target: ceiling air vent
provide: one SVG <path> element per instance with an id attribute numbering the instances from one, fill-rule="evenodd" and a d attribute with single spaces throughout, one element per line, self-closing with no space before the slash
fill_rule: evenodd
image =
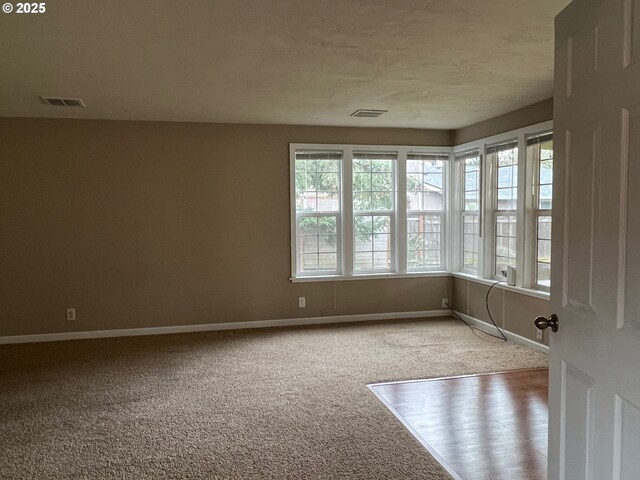
<path id="1" fill-rule="evenodd" d="M 82 99 L 76 98 L 69 98 L 47 97 L 40 97 L 46 104 L 54 106 L 71 107 L 80 107 L 84 108 L 85 105 Z"/>
<path id="2" fill-rule="evenodd" d="M 388 110 L 383 110 L 363 109 L 359 109 L 350 115 L 353 117 L 363 117 L 370 118 L 377 117 L 383 114 L 388 112 Z"/>

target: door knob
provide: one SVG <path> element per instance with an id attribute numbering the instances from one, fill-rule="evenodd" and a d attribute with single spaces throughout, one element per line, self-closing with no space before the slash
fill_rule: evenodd
<path id="1" fill-rule="evenodd" d="M 556 314 L 551 313 L 548 317 L 540 316 L 535 319 L 534 324 L 538 329 L 543 330 L 550 326 L 552 332 L 557 332 L 559 328 L 559 320 Z"/>

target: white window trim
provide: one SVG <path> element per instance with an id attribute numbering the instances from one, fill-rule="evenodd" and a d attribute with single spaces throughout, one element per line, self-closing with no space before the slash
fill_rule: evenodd
<path id="1" fill-rule="evenodd" d="M 336 275 L 290 277 L 289 280 L 293 283 L 328 282 L 345 281 L 370 280 L 397 279 L 408 279 L 438 277 L 451 277 L 453 273 L 442 270 L 440 271 L 436 271 L 409 273 L 404 274 L 396 273 L 357 274 L 352 276 Z"/>
<path id="2" fill-rule="evenodd" d="M 452 173 L 454 160 L 451 147 L 441 148 L 440 150 L 428 151 L 418 147 L 408 148 L 404 155 L 404 161 L 400 163 L 399 176 L 399 186 L 405 194 L 404 196 L 399 196 L 399 201 L 398 208 L 401 213 L 399 220 L 402 230 L 401 232 L 404 246 L 401 250 L 401 260 L 399 273 L 409 275 L 443 271 L 450 271 L 450 249 L 446 246 L 450 245 L 449 239 L 451 239 L 450 224 L 450 218 L 452 191 Z M 442 211 L 419 210 L 411 213 L 440 216 L 441 228 L 440 236 L 441 240 L 440 250 L 441 258 L 441 269 L 421 270 L 414 270 L 408 269 L 407 262 L 407 245 L 408 241 L 407 222 L 408 217 L 406 201 L 407 159 L 408 153 L 414 154 L 427 153 L 442 153 L 448 155 L 448 159 L 444 161 L 443 165 L 442 182 L 445 193 L 443 199 L 443 206 Z"/>
<path id="3" fill-rule="evenodd" d="M 464 160 L 455 161 L 455 154 L 477 149 L 473 148 L 458 150 L 454 149 L 451 162 L 452 166 L 451 170 L 452 172 L 449 188 L 453 199 L 450 212 L 451 222 L 450 234 L 452 248 L 450 258 L 451 266 L 450 271 L 459 272 L 474 276 L 478 275 L 480 272 L 483 249 L 482 243 L 479 238 L 478 249 L 478 255 L 479 263 L 477 272 L 464 268 L 463 251 L 463 214 L 465 189 L 463 184 L 464 180 Z M 479 192 L 479 207 L 477 213 L 471 212 L 466 213 L 470 216 L 477 216 L 480 230 L 480 235 L 482 235 L 481 224 L 483 216 L 482 212 L 484 188 L 482 183 L 483 173 L 482 160 L 484 156 L 483 151 L 478 151 L 480 162 L 479 173 L 480 177 L 478 186 Z"/>
<path id="4" fill-rule="evenodd" d="M 456 245 L 450 251 L 450 260 L 454 268 L 454 275 L 462 274 L 466 277 L 484 280 L 504 280 L 504 277 L 494 277 L 493 269 L 495 241 L 493 201 L 495 169 L 487 159 L 486 148 L 495 144 L 517 139 L 518 147 L 518 186 L 516 250 L 516 289 L 538 291 L 538 287 L 533 282 L 531 262 L 530 231 L 533 216 L 531 194 L 531 188 L 528 180 L 532 179 L 530 161 L 526 157 L 526 142 L 527 138 L 553 129 L 553 121 L 547 121 L 455 146 L 451 158 L 455 158 L 455 154 L 478 148 L 481 156 L 481 181 L 483 193 L 481 198 L 479 260 L 477 276 L 462 270 L 461 248 Z M 449 213 L 455 226 L 454 237 L 459 243 L 461 236 L 461 208 L 459 199 L 454 211 Z M 448 190 L 459 192 L 461 188 L 460 168 L 456 168 L 454 178 Z"/>
<path id="5" fill-rule="evenodd" d="M 353 257 L 349 264 L 351 267 L 352 275 L 372 275 L 397 273 L 399 266 L 398 256 L 399 244 L 399 211 L 400 187 L 398 183 L 399 179 L 399 166 L 402 163 L 398 152 L 395 162 L 392 165 L 392 175 L 394 187 L 394 192 L 393 205 L 391 210 L 371 211 L 360 211 L 354 214 L 352 202 L 344 206 L 346 211 L 348 206 L 352 217 L 365 216 L 389 216 L 391 251 L 391 263 L 388 269 L 379 269 L 361 270 L 356 273 L 354 268 L 355 264 Z M 362 152 L 362 151 L 369 152 L 375 151 L 387 153 L 396 153 L 395 149 L 391 148 L 383 149 L 378 149 L 366 148 L 364 149 L 352 148 L 349 157 L 348 167 L 345 163 L 345 170 L 348 169 L 352 176 L 353 173 L 353 151 Z M 350 230 L 351 241 L 354 246 L 356 239 L 356 233 L 353 227 L 354 218 L 352 218 L 348 228 L 345 221 L 345 229 Z M 353 194 L 352 180 L 351 176 L 348 189 Z M 355 255 L 355 250 L 350 248 L 351 255 Z M 346 191 L 348 188 L 342 187 Z"/>
<path id="6" fill-rule="evenodd" d="M 553 130 L 553 121 L 547 121 L 452 147 L 377 145 L 324 144 L 290 143 L 291 261 L 291 282 L 309 282 L 454 276 L 489 284 L 494 282 L 493 269 L 494 232 L 493 227 L 493 171 L 487 159 L 486 146 L 514 139 L 518 140 L 517 262 L 516 286 L 499 285 L 502 288 L 541 298 L 548 298 L 548 291 L 535 284 L 534 257 L 535 247 L 531 244 L 535 233 L 535 213 L 533 194 L 533 161 L 527 157 L 526 139 Z M 342 151 L 343 157 L 341 203 L 340 216 L 342 220 L 339 250 L 342 254 L 341 275 L 314 275 L 296 276 L 295 156 L 296 149 L 314 149 Z M 395 270 L 391 272 L 353 273 L 353 245 L 352 178 L 352 155 L 354 150 L 397 152 L 396 176 L 397 180 L 394 243 Z M 407 271 L 407 226 L 406 195 L 399 195 L 400 191 L 406 193 L 406 161 L 408 153 L 445 153 L 450 155 L 443 172 L 445 189 L 442 235 L 443 254 L 441 271 Z M 478 274 L 462 271 L 461 226 L 461 169 L 455 159 L 455 154 L 477 148 L 480 155 L 481 195 L 479 212 L 480 230 Z"/>
<path id="7" fill-rule="evenodd" d="M 450 236 L 449 224 L 452 177 L 451 173 L 452 147 L 422 146 L 373 145 L 334 144 L 289 143 L 290 187 L 290 220 L 291 282 L 316 281 L 330 281 L 381 278 L 408 278 L 449 275 L 451 249 L 447 247 Z M 338 270 L 342 274 L 332 275 L 299 275 L 297 269 L 297 232 L 295 186 L 295 150 L 316 150 L 342 151 L 341 192 L 341 211 L 339 216 L 343 224 L 337 228 L 342 232 L 338 248 L 342 255 Z M 352 160 L 354 151 L 397 152 L 396 174 L 395 223 L 392 227 L 393 271 L 387 272 L 353 273 L 354 253 L 353 248 L 354 238 L 352 202 Z M 434 271 L 407 271 L 406 265 L 407 261 L 406 162 L 407 153 L 446 154 L 449 159 L 445 163 L 443 171 L 443 183 L 445 190 L 444 203 L 442 215 L 442 242 L 444 254 L 442 258 L 442 269 Z"/>
<path id="8" fill-rule="evenodd" d="M 526 246 L 525 257 L 531 260 L 525 264 L 525 272 L 531 288 L 545 292 L 549 292 L 551 288 L 537 283 L 537 219 L 541 216 L 552 216 L 552 209 L 538 209 L 539 202 L 537 185 L 539 164 L 539 158 L 527 158 L 527 177 L 533 181 L 527 182 L 526 201 L 528 202 L 526 206 L 527 216 L 527 229 L 528 241 Z M 538 132 L 537 134 L 527 135 L 527 139 L 534 137 L 544 132 Z"/>
<path id="9" fill-rule="evenodd" d="M 290 227 L 291 231 L 291 254 L 292 276 L 297 276 L 297 262 L 298 214 L 296 210 L 295 185 L 295 149 L 290 156 L 290 202 L 291 223 Z M 342 274 L 344 262 L 343 258 L 344 254 L 344 245 L 342 240 L 344 236 L 342 230 L 344 211 L 344 206 L 342 202 L 344 195 L 340 187 L 340 197 L 341 195 L 340 210 L 337 212 L 312 212 L 301 216 L 314 217 L 336 215 L 337 257 L 338 262 L 336 271 L 317 272 L 321 276 L 333 276 Z M 325 147 L 320 148 L 316 148 L 316 145 L 310 145 L 307 150 L 330 150 Z M 339 171 L 339 181 L 344 182 L 342 178 L 343 172 Z M 334 152 L 340 151 L 335 149 Z M 303 275 L 298 276 L 303 277 Z"/>
<path id="10" fill-rule="evenodd" d="M 288 279 L 293 283 L 341 282 L 343 281 L 374 280 L 405 279 L 428 278 L 458 278 L 489 286 L 495 283 L 495 280 L 483 279 L 476 276 L 460 272 L 436 271 L 430 272 L 411 274 L 387 274 L 365 275 L 357 275 L 352 277 L 338 276 L 308 276 Z M 494 288 L 498 288 L 541 299 L 545 300 L 549 300 L 550 296 L 550 292 L 527 288 L 515 287 L 504 284 L 499 284 Z"/>
<path id="11" fill-rule="evenodd" d="M 489 224 L 486 231 L 488 239 L 484 241 L 485 247 L 487 265 L 484 271 L 486 278 L 490 278 L 496 280 L 505 281 L 507 277 L 495 274 L 495 269 L 497 250 L 497 218 L 501 215 L 516 215 L 516 271 L 521 273 L 523 265 L 521 261 L 524 253 L 522 249 L 524 243 L 522 237 L 521 220 L 521 200 L 524 195 L 521 188 L 524 183 L 522 168 L 524 160 L 521 149 L 520 138 L 513 137 L 506 140 L 506 142 L 517 141 L 517 159 L 516 161 L 518 176 L 516 187 L 517 191 L 517 203 L 516 210 L 499 210 L 497 191 L 498 173 L 497 156 L 491 161 L 488 154 L 484 151 L 484 157 L 486 166 L 487 174 L 486 182 L 487 190 L 485 215 Z M 495 143 L 484 146 L 493 146 Z M 488 246 L 485 242 L 489 242 Z"/>
<path id="12" fill-rule="evenodd" d="M 550 300 L 550 293 L 546 291 L 522 287 L 510 286 L 504 283 L 500 283 L 494 288 L 498 288 L 509 291 L 545 300 Z M 496 280 L 486 279 L 480 278 L 474 275 L 460 272 L 454 272 L 450 274 L 452 277 L 471 281 L 480 284 L 490 286 L 495 284 Z"/>

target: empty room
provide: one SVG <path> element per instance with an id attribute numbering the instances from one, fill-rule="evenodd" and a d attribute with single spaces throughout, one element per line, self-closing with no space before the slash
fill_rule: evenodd
<path id="1" fill-rule="evenodd" d="M 640 228 L 640 106 L 640 0 L 452 0 L 218 0 L 170 1 L 60 0 L 27 3 L 2 1 L 0 30 L 0 479 L 279 479 L 634 480 L 640 470 L 640 307 L 640 254 L 632 237 Z"/>

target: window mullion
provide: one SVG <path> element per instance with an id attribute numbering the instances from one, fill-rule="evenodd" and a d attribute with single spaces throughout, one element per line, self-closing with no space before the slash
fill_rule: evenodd
<path id="1" fill-rule="evenodd" d="M 524 148 L 525 154 L 525 164 L 526 175 L 524 195 L 525 209 L 524 215 L 525 225 L 524 237 L 523 278 L 523 287 L 536 288 L 537 248 L 537 215 L 538 217 L 536 192 L 538 182 L 537 175 L 539 156 L 539 149 L 536 145 L 534 156 L 530 159 L 528 146 Z"/>
<path id="2" fill-rule="evenodd" d="M 495 217 L 494 208 L 495 196 L 494 192 L 495 176 L 495 162 L 489 160 L 489 156 L 484 153 L 481 159 L 481 184 L 484 190 L 480 192 L 481 203 L 479 214 L 479 225 L 481 233 L 481 237 L 479 241 L 479 258 L 478 275 L 482 278 L 493 278 L 494 262 L 493 260 L 495 248 Z M 483 151 L 487 148 L 483 145 Z"/>
<path id="3" fill-rule="evenodd" d="M 295 163 L 295 147 L 292 145 L 289 146 L 289 154 L 290 194 L 290 246 L 291 250 L 290 254 L 291 262 L 291 278 L 298 276 L 298 244 L 297 221 L 296 194 L 296 185 L 295 176 L 296 172 Z"/>
<path id="4" fill-rule="evenodd" d="M 440 245 L 441 265 L 441 269 L 451 271 L 452 262 L 451 257 L 452 249 L 446 247 L 452 244 L 453 237 L 451 229 L 452 221 L 451 223 L 453 205 L 452 190 L 453 169 L 454 161 L 451 153 L 448 159 L 444 164 L 443 169 L 443 187 L 444 191 L 443 204 L 440 220 L 440 237 L 441 241 Z"/>
<path id="5" fill-rule="evenodd" d="M 404 149 L 399 149 L 396 167 L 396 217 L 395 256 L 396 264 L 395 268 L 398 273 L 407 273 L 407 247 L 408 243 L 407 232 L 407 181 L 406 177 L 407 173 L 407 151 Z"/>
<path id="6" fill-rule="evenodd" d="M 463 232 L 461 228 L 463 224 L 461 199 L 463 198 L 465 190 L 463 184 L 461 170 L 463 165 L 463 161 L 457 161 L 453 153 L 449 163 L 449 180 L 447 184 L 449 192 L 448 225 L 448 231 L 450 236 L 447 245 L 449 245 L 447 256 L 448 262 L 446 266 L 449 271 L 463 271 Z"/>
<path id="7" fill-rule="evenodd" d="M 523 287 L 528 284 L 525 281 L 525 258 L 530 258 L 525 256 L 526 220 L 525 216 L 527 196 L 522 193 L 526 192 L 527 178 L 527 171 L 525 163 L 526 145 L 526 141 L 524 133 L 518 135 L 517 159 L 518 171 L 517 188 L 518 196 L 517 201 L 516 222 L 516 286 Z"/>
<path id="8" fill-rule="evenodd" d="M 342 220 L 343 262 L 343 274 L 349 276 L 353 275 L 354 265 L 354 234 L 353 211 L 353 186 L 352 182 L 353 176 L 352 171 L 353 149 L 350 147 L 344 147 L 343 152 L 342 172 L 343 186 Z"/>

